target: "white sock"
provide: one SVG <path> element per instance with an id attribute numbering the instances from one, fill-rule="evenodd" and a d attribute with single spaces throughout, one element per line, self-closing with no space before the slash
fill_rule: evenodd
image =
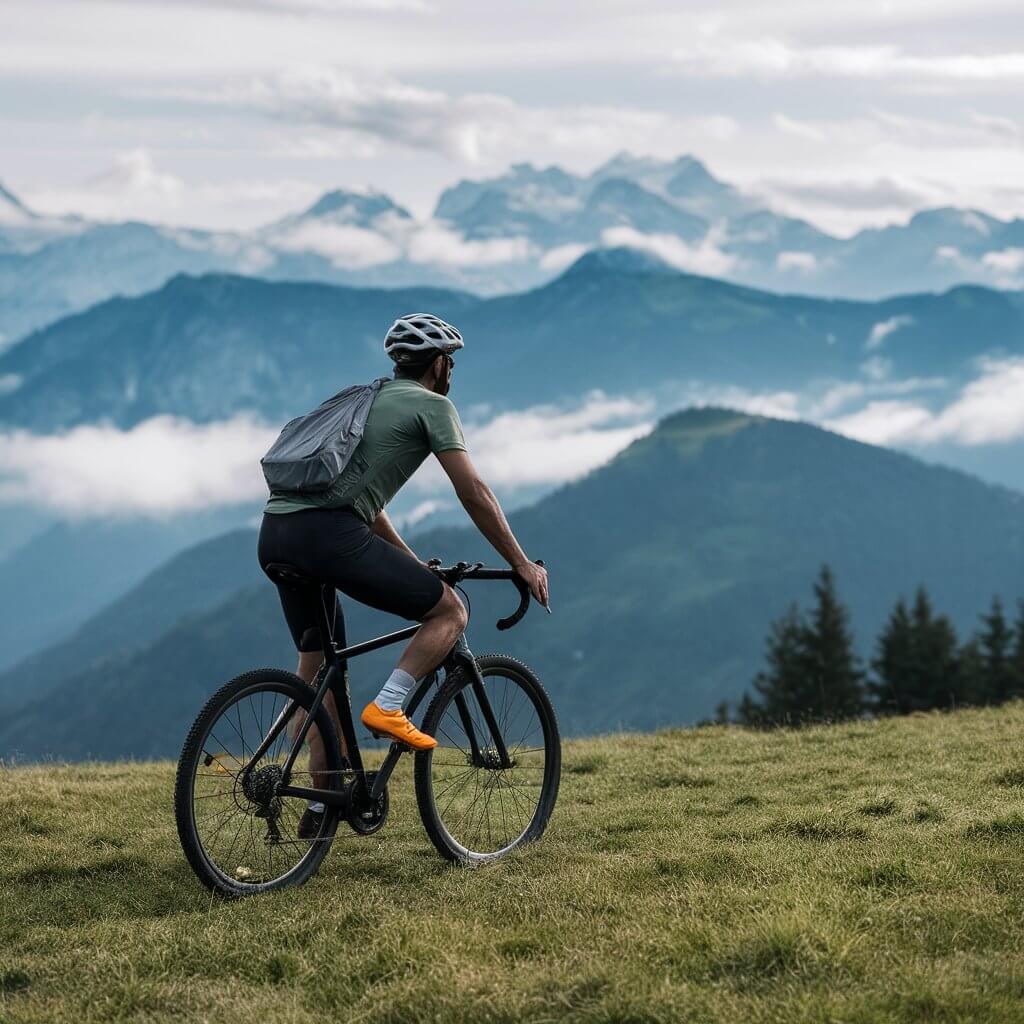
<path id="1" fill-rule="evenodd" d="M 316 813 L 321 813 L 325 811 L 325 806 L 322 802 L 312 801 L 308 801 L 308 809 Z"/>
<path id="2" fill-rule="evenodd" d="M 376 705 L 384 711 L 401 710 L 404 702 L 410 690 L 416 681 L 411 675 L 403 670 L 396 668 L 391 675 L 375 699 Z"/>

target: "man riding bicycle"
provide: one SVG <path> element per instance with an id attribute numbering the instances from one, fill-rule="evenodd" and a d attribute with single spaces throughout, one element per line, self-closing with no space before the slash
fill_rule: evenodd
<path id="1" fill-rule="evenodd" d="M 394 379 L 383 382 L 371 405 L 362 438 L 343 472 L 327 491 L 319 494 L 272 492 L 263 517 L 258 550 L 260 564 L 287 563 L 366 605 L 422 623 L 375 699 L 365 706 L 360 719 L 370 731 L 418 750 L 432 750 L 437 741 L 414 727 L 402 709 L 412 686 L 441 663 L 466 626 L 467 613 L 457 594 L 421 561 L 403 541 L 383 509 L 431 452 L 436 456 L 470 518 L 493 547 L 527 583 L 534 598 L 548 607 L 547 570 L 528 559 L 512 532 L 495 495 L 478 474 L 469 456 L 457 411 L 448 397 L 454 364 L 453 353 L 465 346 L 459 331 L 433 314 L 417 313 L 398 318 L 387 333 L 384 348 L 395 365 Z M 299 655 L 297 675 L 312 682 L 324 658 L 317 627 L 317 592 L 278 588 L 285 616 Z M 324 771 L 325 760 L 322 743 L 315 727 L 309 732 L 311 772 Z M 300 834 L 316 834 L 324 807 L 311 803 L 300 825 Z M 333 696 L 329 692 L 324 703 L 337 723 Z M 334 602 L 335 621 L 342 614 L 338 602 Z"/>

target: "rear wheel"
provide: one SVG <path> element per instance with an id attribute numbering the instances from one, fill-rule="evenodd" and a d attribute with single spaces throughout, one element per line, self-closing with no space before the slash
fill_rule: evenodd
<path id="1" fill-rule="evenodd" d="M 482 864 L 542 836 L 555 804 L 560 780 L 560 740 L 555 714 L 543 686 L 529 668 L 514 659 L 496 654 L 476 658 L 487 696 L 512 763 L 503 769 L 468 674 L 461 669 L 451 674 L 429 705 L 421 729 L 439 742 L 435 749 L 417 754 L 415 768 L 416 795 L 424 826 L 439 853 L 448 859 L 468 865 Z M 477 750 L 474 754 L 471 735 L 476 737 Z"/>
<path id="2" fill-rule="evenodd" d="M 328 851 L 337 827 L 338 811 L 327 807 L 315 835 L 300 839 L 297 828 L 306 808 L 306 800 L 277 794 L 296 728 L 313 702 L 315 693 L 301 678 L 283 670 L 263 669 L 243 674 L 223 686 L 206 704 L 188 734 L 178 766 L 175 794 L 175 810 L 179 836 L 187 859 L 205 886 L 226 896 L 240 896 L 301 884 L 316 872 Z M 333 723 L 322 706 L 314 720 L 324 742 L 328 771 L 317 779 L 321 788 L 340 790 L 344 785 L 339 745 Z M 295 763 L 289 779 L 296 786 L 313 786 L 306 743 Z M 278 719 L 285 714 L 289 720 L 262 757 L 247 772 L 245 768 Z"/>

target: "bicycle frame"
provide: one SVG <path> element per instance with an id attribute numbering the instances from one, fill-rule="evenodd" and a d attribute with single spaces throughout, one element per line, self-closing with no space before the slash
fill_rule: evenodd
<path id="1" fill-rule="evenodd" d="M 329 690 L 333 692 L 348 759 L 355 774 L 355 790 L 360 802 L 375 800 L 383 792 L 400 757 L 408 748 L 393 741 L 381 766 L 374 774 L 372 785 L 368 789 L 352 713 L 347 667 L 348 659 L 410 639 L 421 628 L 418 624 L 354 645 L 341 647 L 335 642 L 326 609 L 329 600 L 334 600 L 334 587 L 320 586 L 317 621 L 325 660 L 314 681 L 318 685 L 313 702 L 293 741 L 283 772 L 279 795 L 304 798 L 346 811 L 352 797 L 353 787 L 334 790 L 290 785 L 291 772 L 310 728 Z M 487 695 L 479 669 L 463 633 L 441 664 L 447 672 L 461 667 L 467 674 L 501 767 L 508 768 L 511 764 L 506 746 Z M 239 775 L 247 774 L 257 764 L 291 720 L 297 708 L 294 700 L 284 709 Z M 481 746 L 464 694 L 460 692 L 454 700 L 470 746 L 473 765 L 482 766 L 485 743 Z M 406 714 L 411 718 L 437 679 L 436 668 L 419 682 L 406 709 Z"/>

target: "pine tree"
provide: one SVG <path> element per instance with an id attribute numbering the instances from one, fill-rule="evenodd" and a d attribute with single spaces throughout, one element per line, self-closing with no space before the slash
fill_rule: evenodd
<path id="1" fill-rule="evenodd" d="M 741 720 L 748 724 L 780 725 L 849 718 L 862 712 L 864 705 L 863 673 L 853 649 L 853 641 L 848 624 L 848 612 L 838 599 L 834 578 L 828 566 L 823 566 L 815 587 L 816 604 L 809 621 L 802 616 L 796 605 L 772 625 L 767 644 L 767 669 L 755 677 L 754 688 L 761 698 L 758 704 L 746 695 L 739 709 Z"/>
<path id="2" fill-rule="evenodd" d="M 918 587 L 913 607 L 910 611 L 902 599 L 897 602 L 877 643 L 877 653 L 871 664 L 877 678 L 867 685 L 874 697 L 876 709 L 884 713 L 907 714 L 914 711 L 953 707 L 962 701 L 958 668 L 957 638 L 953 625 L 946 616 L 934 614 L 931 601 L 924 587 Z"/>
<path id="3" fill-rule="evenodd" d="M 746 694 L 739 710 L 742 720 L 747 724 L 764 724 L 775 725 L 796 724 L 809 717 L 812 695 L 808 689 L 808 674 L 806 656 L 806 625 L 797 607 L 794 603 L 783 617 L 773 623 L 766 645 L 767 669 L 756 676 L 753 685 L 761 699 L 758 705 Z"/>
<path id="4" fill-rule="evenodd" d="M 984 704 L 986 700 L 986 687 L 984 658 L 976 635 L 962 645 L 957 657 L 957 701 L 961 704 Z"/>
<path id="5" fill-rule="evenodd" d="M 956 630 L 947 616 L 934 614 L 929 596 L 923 586 L 917 590 L 912 618 L 912 630 L 915 665 L 914 709 L 923 710 L 954 707 L 958 702 L 958 663 Z"/>
<path id="6" fill-rule="evenodd" d="M 1015 681 L 1012 660 L 1013 634 L 1003 612 L 1001 600 L 997 595 L 993 600 L 989 613 L 982 616 L 983 628 L 978 637 L 982 663 L 982 692 L 984 703 L 1001 704 L 1015 694 Z"/>
<path id="7" fill-rule="evenodd" d="M 849 614 L 838 598 L 834 577 L 830 568 L 824 564 L 814 587 L 816 602 L 804 639 L 805 661 L 811 690 L 815 698 L 812 705 L 814 718 L 833 720 L 849 718 L 860 714 L 864 708 L 864 686 L 862 669 L 853 648 L 853 639 L 849 626 Z"/>
<path id="8" fill-rule="evenodd" d="M 904 600 L 899 598 L 878 640 L 876 654 L 871 664 L 877 678 L 867 683 L 867 690 L 872 695 L 876 709 L 882 713 L 906 714 L 914 709 L 915 671 L 914 632 L 910 615 Z"/>

